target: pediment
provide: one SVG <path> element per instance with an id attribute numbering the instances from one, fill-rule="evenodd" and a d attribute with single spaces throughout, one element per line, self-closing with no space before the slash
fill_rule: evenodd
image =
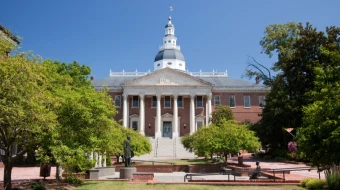
<path id="1" fill-rule="evenodd" d="M 201 117 L 205 118 L 205 116 L 201 114 L 199 114 L 194 117 Z"/>
<path id="2" fill-rule="evenodd" d="M 168 118 L 173 117 L 173 115 L 169 113 L 166 113 L 164 114 L 160 117 L 164 117 Z"/>
<path id="3" fill-rule="evenodd" d="M 139 115 L 135 114 L 133 114 L 128 117 L 139 117 Z"/>
<path id="4" fill-rule="evenodd" d="M 163 68 L 165 69 L 158 70 L 147 75 L 143 76 L 122 84 L 122 86 L 213 86 L 211 83 L 190 75 L 182 71 L 177 70 L 169 68 Z"/>

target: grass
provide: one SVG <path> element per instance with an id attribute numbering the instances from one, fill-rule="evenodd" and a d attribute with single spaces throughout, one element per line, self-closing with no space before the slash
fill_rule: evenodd
<path id="1" fill-rule="evenodd" d="M 160 162 L 168 162 L 173 163 L 177 165 L 199 165 L 210 164 L 214 164 L 208 161 L 210 160 L 200 159 L 191 159 L 189 160 L 163 160 Z M 135 162 L 135 164 L 140 165 L 150 165 L 153 163 L 151 162 Z M 163 164 L 167 165 L 167 163 L 158 163 L 156 162 L 153 164 L 158 165 L 165 165 Z"/>
<path id="2" fill-rule="evenodd" d="M 92 181 L 84 184 L 76 188 L 78 190 L 94 190 L 92 189 L 100 190 L 104 190 L 108 189 L 113 190 L 117 189 L 118 190 L 157 190 L 161 189 L 172 190 L 224 190 L 303 190 L 303 188 L 296 186 L 285 186 L 287 185 L 281 186 L 238 186 L 206 185 L 181 184 L 157 184 L 153 185 L 141 184 L 130 184 L 126 182 L 103 181 L 96 182 Z"/>

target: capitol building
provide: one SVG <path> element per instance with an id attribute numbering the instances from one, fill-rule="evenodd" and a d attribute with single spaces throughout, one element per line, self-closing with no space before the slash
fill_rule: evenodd
<path id="1" fill-rule="evenodd" d="M 102 90 L 106 85 L 109 89 L 109 93 L 114 100 L 118 114 L 114 117 L 117 121 L 121 120 L 124 127 L 131 128 L 138 131 L 146 136 L 158 138 L 159 137 L 165 137 L 174 138 L 193 133 L 202 127 L 209 126 L 209 119 L 216 105 L 220 104 L 229 106 L 233 112 L 235 119 L 240 122 L 247 122 L 256 123 L 260 118 L 260 114 L 265 104 L 265 96 L 269 89 L 257 81 L 252 82 L 229 78 L 227 72 L 188 72 L 186 69 L 186 62 L 180 47 L 177 43 L 177 38 L 175 35 L 175 28 L 170 15 L 164 30 L 165 34 L 158 52 L 154 59 L 153 66 L 154 70 L 146 72 L 114 72 L 110 71 L 110 75 L 106 78 L 92 80 L 92 83 L 97 90 Z"/>

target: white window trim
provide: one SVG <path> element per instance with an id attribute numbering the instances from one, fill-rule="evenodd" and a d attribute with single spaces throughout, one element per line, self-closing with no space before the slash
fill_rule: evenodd
<path id="1" fill-rule="evenodd" d="M 236 96 L 234 95 L 230 95 L 228 99 L 229 100 L 228 104 L 229 102 L 229 107 L 232 108 L 236 108 Z M 234 102 L 235 106 L 231 107 L 230 102 L 231 97 L 234 97 Z"/>
<path id="2" fill-rule="evenodd" d="M 215 103 L 215 98 L 218 97 L 219 103 L 217 104 L 221 104 L 221 102 L 220 95 L 214 95 L 214 106 L 218 105 Z"/>
<path id="3" fill-rule="evenodd" d="M 196 98 L 196 109 L 199 108 L 199 109 L 204 108 L 203 103 L 203 96 L 196 96 L 195 100 Z M 202 106 L 198 107 L 197 102 L 198 104 L 198 97 L 201 97 L 202 101 Z"/>
<path id="4" fill-rule="evenodd" d="M 251 97 L 249 95 L 245 95 L 247 96 L 244 96 L 244 108 L 251 108 Z M 245 98 L 248 97 L 249 97 L 249 107 L 246 107 L 246 102 Z"/>
<path id="5" fill-rule="evenodd" d="M 164 100 L 163 105 L 164 109 L 171 109 L 172 105 L 172 103 L 171 98 L 172 100 L 171 96 L 164 96 Z M 165 98 L 168 97 L 170 98 L 170 106 L 169 107 L 165 107 L 165 102 L 166 102 Z"/>
<path id="6" fill-rule="evenodd" d="M 199 130 L 198 129 L 198 125 L 197 124 L 198 122 L 202 122 L 202 129 L 204 126 L 204 119 L 206 119 L 202 116 L 196 116 L 195 127 L 195 131 Z"/>
<path id="7" fill-rule="evenodd" d="M 121 95 L 116 95 L 114 96 L 115 100 L 114 98 L 115 107 L 117 108 L 120 108 L 121 106 Z M 119 106 L 116 105 L 116 97 L 119 97 L 120 101 L 119 102 Z"/>
<path id="8" fill-rule="evenodd" d="M 260 96 L 258 97 L 259 101 L 259 108 L 263 109 L 264 108 L 266 104 L 265 99 L 266 101 L 266 97 L 264 96 Z M 261 107 L 261 102 L 260 98 L 263 97 L 263 99 L 264 105 L 263 103 Z"/>
<path id="9" fill-rule="evenodd" d="M 131 104 L 132 104 L 131 108 L 139 108 L 139 96 L 132 96 L 132 100 Z M 138 97 L 138 102 L 137 100 L 138 105 L 136 106 L 133 105 L 134 100 L 133 99 L 134 97 Z"/>

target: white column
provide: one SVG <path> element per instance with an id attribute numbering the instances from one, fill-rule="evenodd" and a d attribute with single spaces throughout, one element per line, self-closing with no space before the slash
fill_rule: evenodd
<path id="1" fill-rule="evenodd" d="M 196 95 L 192 94 L 190 96 L 190 134 L 193 134 L 195 131 L 195 104 L 194 102 L 195 96 Z"/>
<path id="2" fill-rule="evenodd" d="M 128 95 L 126 94 L 121 95 L 123 96 L 123 125 L 125 128 L 128 127 L 128 121 L 127 116 L 128 118 L 128 113 L 126 112 L 128 112 L 127 108 L 128 110 L 128 105 L 127 103 Z"/>
<path id="3" fill-rule="evenodd" d="M 99 165 L 97 166 L 102 167 L 102 153 L 97 153 L 99 154 L 98 159 L 98 163 Z"/>
<path id="4" fill-rule="evenodd" d="M 139 121 L 140 125 L 139 132 L 144 135 L 145 127 L 145 112 L 144 99 L 145 95 L 143 94 L 139 94 L 140 100 L 140 123 Z"/>
<path id="5" fill-rule="evenodd" d="M 179 136 L 178 131 L 178 103 L 177 105 L 178 94 L 174 94 L 173 97 L 173 101 L 174 99 L 173 104 L 173 131 L 172 138 L 178 137 Z"/>
<path id="6" fill-rule="evenodd" d="M 161 94 L 156 94 L 157 100 L 156 120 L 156 124 L 155 137 L 161 137 Z"/>
<path id="7" fill-rule="evenodd" d="M 212 94 L 210 94 L 212 93 L 208 94 L 207 99 L 208 97 L 208 106 L 209 120 L 211 118 L 212 108 L 211 104 Z M 211 122 L 209 122 L 208 124 L 209 126 Z"/>
<path id="8" fill-rule="evenodd" d="M 206 98 L 205 113 L 206 121 L 205 125 L 208 126 L 209 124 L 209 111 L 208 98 L 208 94 Z"/>

